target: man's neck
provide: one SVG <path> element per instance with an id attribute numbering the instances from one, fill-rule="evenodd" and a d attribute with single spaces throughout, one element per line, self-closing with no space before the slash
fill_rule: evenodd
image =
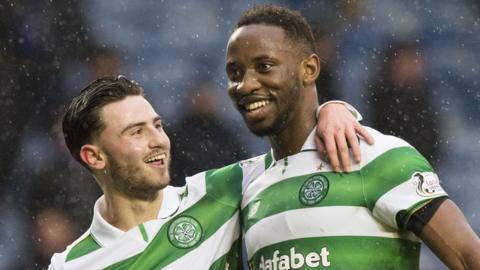
<path id="1" fill-rule="evenodd" d="M 315 111 L 315 107 L 311 108 L 302 110 L 286 125 L 288 125 L 283 131 L 278 134 L 270 136 L 269 139 L 273 152 L 274 158 L 278 160 L 290 155 L 300 152 L 303 145 L 311 131 L 314 127 L 316 123 Z"/>
<path id="2" fill-rule="evenodd" d="M 105 192 L 105 203 L 100 208 L 100 213 L 105 220 L 112 225 L 123 231 L 127 231 L 134 227 L 153 219 L 157 218 L 159 212 L 163 201 L 163 190 L 160 190 L 158 194 L 154 200 L 145 200 L 130 198 L 120 193 L 113 191 Z"/>

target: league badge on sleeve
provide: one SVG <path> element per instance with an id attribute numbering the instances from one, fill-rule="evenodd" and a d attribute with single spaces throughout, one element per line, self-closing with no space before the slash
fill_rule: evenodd
<path id="1" fill-rule="evenodd" d="M 433 196 L 441 193 L 445 193 L 445 192 L 441 186 L 440 183 L 438 176 L 435 173 L 431 172 L 417 172 L 412 175 L 412 179 L 413 183 L 416 187 L 417 194 L 424 197 Z"/>

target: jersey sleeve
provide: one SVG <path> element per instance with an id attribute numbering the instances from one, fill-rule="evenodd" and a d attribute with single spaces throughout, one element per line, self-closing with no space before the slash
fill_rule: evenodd
<path id="1" fill-rule="evenodd" d="M 205 179 L 206 191 L 207 195 L 211 197 L 221 203 L 235 208 L 239 208 L 240 204 L 241 196 L 242 180 L 243 176 L 242 171 L 237 162 L 230 165 L 223 167 L 219 169 L 213 169 L 205 172 Z"/>
<path id="2" fill-rule="evenodd" d="M 243 176 L 242 185 L 242 195 L 250 183 L 251 183 L 269 167 L 270 167 L 273 162 L 273 157 L 272 150 L 262 155 L 258 156 L 245 160 L 239 162 L 239 166 L 241 167 Z"/>
<path id="3" fill-rule="evenodd" d="M 60 270 L 64 269 L 65 255 L 64 253 L 56 253 L 52 256 L 50 264 L 48 267 L 48 270 Z"/>
<path id="4" fill-rule="evenodd" d="M 368 164 L 362 168 L 362 179 L 364 187 L 364 194 L 367 204 L 375 217 L 383 223 L 397 229 L 406 229 L 406 225 L 413 213 L 427 204 L 435 198 L 447 196 L 440 184 L 439 178 L 427 160 L 415 149 L 402 140 L 392 136 L 381 135 L 381 139 L 375 141 L 381 143 L 374 147 L 385 149 L 376 152 L 380 153 Z"/>

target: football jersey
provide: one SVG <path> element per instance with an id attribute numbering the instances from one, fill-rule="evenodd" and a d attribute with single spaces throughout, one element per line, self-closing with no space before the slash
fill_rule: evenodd
<path id="1" fill-rule="evenodd" d="M 151 220 L 135 227 L 126 232 L 120 230 L 111 225 L 103 219 L 99 212 L 100 204 L 104 203 L 103 195 L 95 204 L 93 221 L 89 230 L 63 252 L 52 257 L 50 269 L 237 269 L 241 269 L 241 251 L 239 211 L 240 207 L 242 182 L 254 177 L 265 169 L 265 158 L 262 156 L 221 168 L 207 171 L 188 178 L 186 186 L 181 188 L 168 186 L 163 191 L 164 197 L 157 219 Z"/>
<path id="2" fill-rule="evenodd" d="M 417 269 L 419 264 L 420 239 L 404 229 L 412 214 L 435 198 L 447 195 L 440 185 L 438 177 L 424 157 L 406 142 L 396 137 L 384 135 L 375 130 L 368 128 L 375 140 L 374 146 L 360 141 L 362 157 L 361 163 L 353 165 L 351 173 L 335 173 L 329 165 L 320 159 L 315 147 L 313 131 L 309 136 L 299 153 L 272 162 L 271 166 L 245 187 L 242 202 L 242 223 L 246 247 L 250 268 L 263 270 L 286 269 Z"/>

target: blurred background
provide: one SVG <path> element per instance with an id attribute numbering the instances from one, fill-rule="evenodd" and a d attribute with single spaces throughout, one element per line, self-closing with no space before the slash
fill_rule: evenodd
<path id="1" fill-rule="evenodd" d="M 60 124 L 63 105 L 97 76 L 122 73 L 142 84 L 149 99 L 166 123 L 166 131 L 172 140 L 173 162 L 172 166 L 173 184 L 182 185 L 183 176 L 266 152 L 269 145 L 263 140 L 250 135 L 227 97 L 224 64 L 225 45 L 236 20 L 245 9 L 265 1 L 123 0 L 15 0 L 1 0 L 0 5 L 0 147 L 0 269 L 41 269 L 46 267 L 53 252 L 58 252 L 90 226 L 93 204 L 100 192 L 90 174 L 73 161 L 64 145 Z M 314 29 L 319 53 L 323 61 L 318 87 L 321 100 L 342 99 L 354 105 L 365 116 L 364 124 L 406 139 L 419 149 L 436 167 L 446 190 L 461 208 L 476 232 L 480 235 L 480 183 L 477 178 L 480 172 L 480 75 L 480 3 L 475 0 L 451 0 L 397 1 L 393 0 L 295 1 L 271 1 L 296 9 L 308 18 Z M 445 269 L 425 247 L 421 259 L 421 269 Z"/>

